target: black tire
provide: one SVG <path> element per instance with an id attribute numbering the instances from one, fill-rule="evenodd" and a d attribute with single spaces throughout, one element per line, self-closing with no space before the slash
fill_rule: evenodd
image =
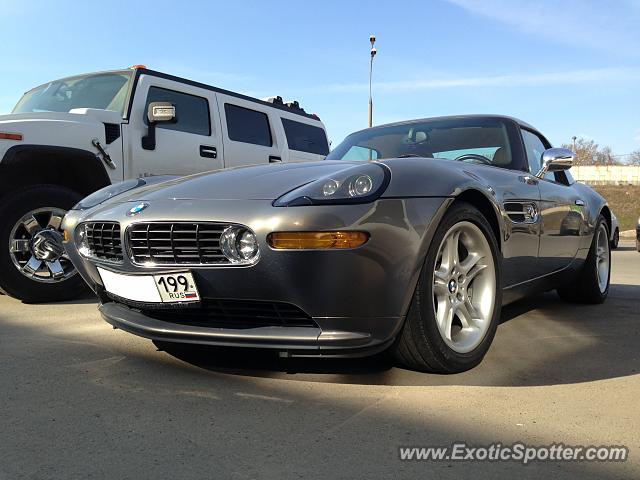
<path id="1" fill-rule="evenodd" d="M 402 366 L 415 370 L 434 373 L 458 373 L 475 367 L 482 361 L 494 338 L 499 321 L 502 301 L 501 258 L 497 241 L 487 220 L 478 209 L 465 202 L 455 202 L 445 214 L 431 242 L 404 325 L 392 348 L 395 358 Z M 496 291 L 493 311 L 486 333 L 478 346 L 468 353 L 458 353 L 448 346 L 443 339 L 438 329 L 433 304 L 433 283 L 431 279 L 436 265 L 439 247 L 450 228 L 461 221 L 468 221 L 478 226 L 490 246 L 495 269 Z"/>
<path id="2" fill-rule="evenodd" d="M 619 230 L 617 227 L 614 233 L 612 241 L 611 242 L 611 249 L 615 250 L 616 249 L 618 248 L 619 244 Z"/>
<path id="3" fill-rule="evenodd" d="M 84 282 L 78 273 L 67 279 L 52 283 L 44 283 L 33 280 L 22 274 L 13 262 L 9 250 L 9 244 L 11 232 L 15 224 L 27 213 L 44 206 L 68 210 L 82 198 L 80 194 L 64 187 L 53 185 L 35 185 L 11 193 L 3 198 L 0 207 L 0 289 L 3 293 L 28 303 L 66 300 L 77 296 L 85 291 Z"/>
<path id="4" fill-rule="evenodd" d="M 609 269 L 606 288 L 603 292 L 600 288 L 596 264 L 597 260 L 597 232 L 603 225 L 609 235 L 609 228 L 604 216 L 600 215 L 596 224 L 594 231 L 594 237 L 589 252 L 585 261 L 579 272 L 577 279 L 568 284 L 557 289 L 558 294 L 563 300 L 574 303 L 595 304 L 600 304 L 604 302 L 608 296 L 610 285 L 611 261 L 611 249 L 608 250 Z"/>

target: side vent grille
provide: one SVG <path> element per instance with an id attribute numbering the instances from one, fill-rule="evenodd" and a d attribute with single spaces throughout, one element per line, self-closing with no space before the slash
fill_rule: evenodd
<path id="1" fill-rule="evenodd" d="M 523 203 L 517 202 L 508 202 L 504 204 L 505 211 L 510 220 L 515 223 L 525 223 L 529 224 L 536 223 L 539 217 L 538 210 L 534 203 L 524 202 Z"/>
<path id="2" fill-rule="evenodd" d="M 120 126 L 119 124 L 105 123 L 104 122 L 105 132 L 106 144 L 110 144 L 119 138 L 121 134 Z"/>

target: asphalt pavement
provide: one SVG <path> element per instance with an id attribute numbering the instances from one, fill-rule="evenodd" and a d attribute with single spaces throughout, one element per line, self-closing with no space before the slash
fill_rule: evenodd
<path id="1" fill-rule="evenodd" d="M 99 317 L 92 297 L 66 303 L 29 305 L 0 296 L 0 429 L 0 479 L 137 479 L 426 478 L 640 478 L 640 255 L 630 241 L 614 252 L 611 294 L 606 304 L 594 306 L 564 304 L 553 292 L 507 306 L 491 350 L 479 368 L 454 376 L 431 375 L 394 368 L 384 356 L 353 360 L 317 360 L 281 359 L 269 352 L 228 349 L 173 347 L 154 343 L 112 328 Z M 399 446 L 445 446 L 457 440 L 474 445 L 523 443 L 531 445 L 626 445 L 631 453 L 627 462 L 536 462 L 526 466 L 513 462 L 399 461 Z"/>

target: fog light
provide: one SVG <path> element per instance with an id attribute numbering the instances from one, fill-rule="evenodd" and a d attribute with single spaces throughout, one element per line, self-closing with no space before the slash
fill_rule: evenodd
<path id="1" fill-rule="evenodd" d="M 239 237 L 238 243 L 238 251 L 241 257 L 245 260 L 249 260 L 253 258 L 257 253 L 258 249 L 258 245 L 257 240 L 255 236 L 252 232 L 248 231 L 244 231 Z"/>
<path id="2" fill-rule="evenodd" d="M 220 238 L 220 245 L 222 252 L 229 261 L 233 263 L 247 263 L 255 260 L 258 254 L 258 243 L 254 233 L 244 227 L 236 226 L 231 226 L 224 230 Z"/>
<path id="3" fill-rule="evenodd" d="M 277 249 L 348 249 L 360 247 L 369 240 L 369 234 L 365 232 L 353 231 L 334 231 L 332 232 L 276 232 L 272 233 L 267 236 L 267 241 L 272 248 Z"/>
<path id="4" fill-rule="evenodd" d="M 85 257 L 90 257 L 92 253 L 87 240 L 86 224 L 82 224 L 76 228 L 76 234 L 76 241 L 75 239 L 76 246 L 80 254 Z"/>

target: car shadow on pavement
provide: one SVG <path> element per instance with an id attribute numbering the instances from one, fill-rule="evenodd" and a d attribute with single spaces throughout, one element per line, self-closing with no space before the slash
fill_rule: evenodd
<path id="1" fill-rule="evenodd" d="M 86 288 L 75 298 L 68 300 L 49 302 L 35 302 L 32 304 L 39 305 L 83 305 L 96 304 L 98 303 L 98 299 L 94 293 L 90 289 Z M 22 301 L 23 304 L 28 305 L 33 303 Z"/>
<path id="2" fill-rule="evenodd" d="M 226 374 L 315 382 L 374 385 L 446 385 L 521 386 L 567 384 L 633 375 L 640 371 L 640 317 L 637 304 L 628 300 L 640 298 L 640 285 L 612 285 L 608 301 L 601 305 L 580 305 L 565 303 L 554 293 L 548 293 L 520 301 L 503 308 L 500 327 L 489 352 L 481 365 L 464 373 L 452 375 L 438 375 L 411 371 L 396 367 L 389 355 L 381 354 L 372 357 L 348 359 L 281 358 L 273 351 L 171 344 L 156 342 L 158 348 L 180 360 L 207 370 Z"/>

